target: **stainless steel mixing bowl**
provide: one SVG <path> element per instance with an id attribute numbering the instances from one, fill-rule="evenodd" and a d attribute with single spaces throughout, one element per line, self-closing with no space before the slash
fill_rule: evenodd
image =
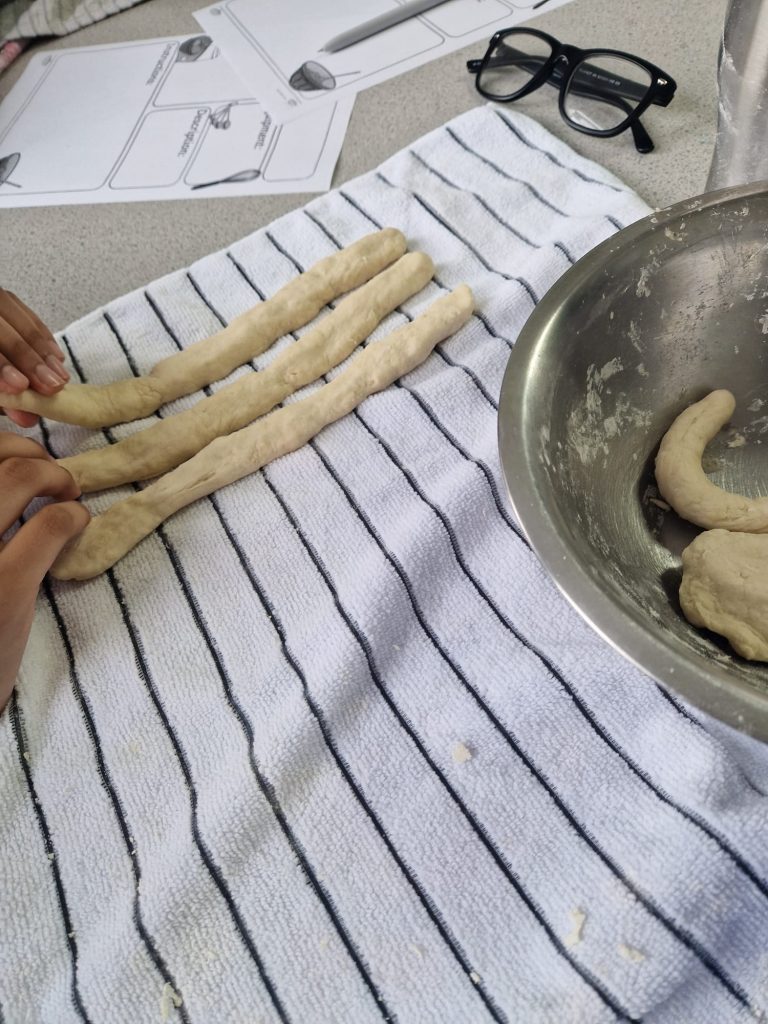
<path id="1" fill-rule="evenodd" d="M 768 742 L 768 665 L 748 662 L 734 655 L 725 641 L 690 626 L 679 609 L 680 553 L 699 531 L 659 504 L 652 465 L 661 437 L 681 410 L 716 387 L 732 390 L 738 403 L 733 422 L 707 449 L 704 466 L 720 486 L 754 496 L 768 496 L 768 182 L 716 192 L 681 203 L 632 225 L 591 251 L 563 276 L 544 297 L 525 326 L 512 353 L 502 387 L 499 421 L 500 457 L 514 509 L 533 546 L 564 593 L 593 627 L 642 669 L 707 712 Z"/>

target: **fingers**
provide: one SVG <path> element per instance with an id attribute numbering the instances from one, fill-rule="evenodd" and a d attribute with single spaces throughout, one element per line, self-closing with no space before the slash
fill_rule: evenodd
<path id="1" fill-rule="evenodd" d="M 1 410 L 12 422 L 23 428 L 27 428 L 35 426 L 39 419 L 38 415 L 21 410 L 13 410 L 11 409 Z"/>
<path id="2" fill-rule="evenodd" d="M 28 325 L 27 330 L 21 330 L 25 337 L 30 338 L 34 336 L 39 338 L 43 348 L 34 347 L 44 356 L 53 355 L 60 363 L 64 361 L 64 354 L 49 329 L 37 315 L 17 296 L 11 292 L 0 290 L 10 298 L 18 311 L 22 328 Z M 18 324 L 14 324 L 17 330 L 20 330 Z"/>
<path id="3" fill-rule="evenodd" d="M 0 651 L 0 713 L 10 696 L 31 628 L 38 589 L 44 576 L 64 546 L 88 524 L 89 516 L 87 509 L 75 502 L 47 505 L 30 519 L 0 551 Z"/>
<path id="4" fill-rule="evenodd" d="M 37 591 L 46 573 L 67 543 L 85 528 L 90 518 L 87 508 L 72 500 L 80 494 L 77 483 L 40 445 L 29 439 L 12 433 L 0 432 L 0 538 L 34 497 L 49 496 L 60 501 L 42 506 L 4 545 L 0 539 L 0 693 L 0 713 L 11 693 L 32 622 Z"/>
<path id="5" fill-rule="evenodd" d="M 4 533 L 22 513 L 31 500 L 36 497 L 46 496 L 63 501 L 69 501 L 79 496 L 80 489 L 69 473 L 53 461 L 36 457 L 12 456 L 3 459 L 0 463 L 0 533 Z"/>
<path id="6" fill-rule="evenodd" d="M 4 289 L 0 289 L 0 315 L 20 334 L 25 337 L 34 349 L 45 359 L 50 355 L 54 356 L 60 363 L 64 361 L 64 355 L 47 326 L 43 322 L 26 304 L 13 293 Z"/>
<path id="7" fill-rule="evenodd" d="M 83 530 L 89 521 L 90 515 L 84 506 L 74 501 L 66 501 L 45 506 L 24 524 L 0 552 L 0 577 L 24 580 L 24 585 L 33 595 L 48 570 L 66 544 Z"/>
<path id="8" fill-rule="evenodd" d="M 12 293 L 0 289 L 0 393 L 16 393 L 30 386 L 44 394 L 52 394 L 63 386 L 69 376 L 62 364 L 62 355 L 51 333 L 38 317 Z"/>
<path id="9" fill-rule="evenodd" d="M 44 459 L 50 461 L 54 461 L 48 453 L 41 445 L 27 438 L 8 432 L 0 432 L 0 461 L 11 457 Z"/>

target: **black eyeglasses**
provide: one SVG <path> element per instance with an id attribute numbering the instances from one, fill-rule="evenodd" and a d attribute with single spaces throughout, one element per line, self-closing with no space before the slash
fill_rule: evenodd
<path id="1" fill-rule="evenodd" d="M 655 146 L 639 119 L 651 103 L 667 107 L 675 94 L 676 82 L 658 67 L 638 57 L 619 51 L 604 49 L 582 49 L 562 43 L 546 33 L 531 29 L 507 29 L 495 33 L 482 60 L 468 60 L 467 69 L 476 75 L 476 88 L 485 98 L 505 102 L 522 98 L 546 83 L 559 89 L 558 107 L 562 118 L 574 129 L 593 136 L 611 137 L 631 128 L 637 152 L 650 153 Z"/>

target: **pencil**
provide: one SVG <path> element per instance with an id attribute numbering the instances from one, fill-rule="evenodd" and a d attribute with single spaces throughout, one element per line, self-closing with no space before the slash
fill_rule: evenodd
<path id="1" fill-rule="evenodd" d="M 410 0 L 391 11 L 382 14 L 336 36 L 324 44 L 320 52 L 332 53 L 337 52 L 393 26 L 420 14 L 445 2 L 445 0 Z"/>

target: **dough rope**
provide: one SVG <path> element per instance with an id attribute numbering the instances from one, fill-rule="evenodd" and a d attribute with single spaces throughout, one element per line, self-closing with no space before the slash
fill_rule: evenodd
<path id="1" fill-rule="evenodd" d="M 163 405 L 224 377 L 237 367 L 264 352 L 280 337 L 309 323 L 328 302 L 363 284 L 403 255 L 406 249 L 406 239 L 398 229 L 388 228 L 365 236 L 346 248 L 323 259 L 289 282 L 270 298 L 232 320 L 226 328 L 157 363 L 147 376 L 120 381 L 105 385 L 69 384 L 54 396 L 43 396 L 31 390 L 3 397 L 3 407 L 28 411 L 52 419 L 93 428 L 100 428 L 148 416 Z"/>
<path id="2" fill-rule="evenodd" d="M 685 616 L 692 625 L 707 628 L 727 638 L 736 652 L 749 660 L 768 661 L 768 537 L 749 533 L 733 533 L 720 529 L 703 532 L 682 552 L 683 578 L 679 593 L 681 605 Z"/>
<path id="3" fill-rule="evenodd" d="M 731 393 L 725 390 L 717 390 L 690 406 L 679 415 L 663 438 L 656 460 L 656 478 L 660 494 L 682 518 L 707 529 L 723 528 L 727 530 L 754 533 L 768 532 L 768 498 L 753 499 L 723 490 L 711 482 L 702 469 L 701 460 L 706 445 L 729 420 L 735 408 L 735 401 Z"/>
<path id="4" fill-rule="evenodd" d="M 238 430 L 269 411 L 290 394 L 320 377 L 349 356 L 360 342 L 368 337 L 385 316 L 427 284 L 434 272 L 432 260 L 425 253 L 408 253 L 347 297 L 315 326 L 276 356 L 264 370 L 241 378 L 185 411 L 158 422 L 111 446 L 60 460 L 60 464 L 72 474 L 84 493 L 156 476 L 184 462 L 217 437 Z"/>
<path id="5" fill-rule="evenodd" d="M 143 490 L 117 502 L 103 514 L 93 519 L 82 534 L 58 557 L 51 574 L 60 579 L 88 579 L 108 569 L 168 517 L 194 501 L 253 472 L 273 460 L 299 448 L 329 424 L 346 415 L 370 395 L 385 388 L 425 360 L 435 345 L 459 329 L 473 313 L 473 293 L 463 284 L 449 294 L 436 300 L 416 319 L 360 352 L 336 378 L 309 396 L 273 412 L 239 431 L 214 440 L 196 455 Z"/>

